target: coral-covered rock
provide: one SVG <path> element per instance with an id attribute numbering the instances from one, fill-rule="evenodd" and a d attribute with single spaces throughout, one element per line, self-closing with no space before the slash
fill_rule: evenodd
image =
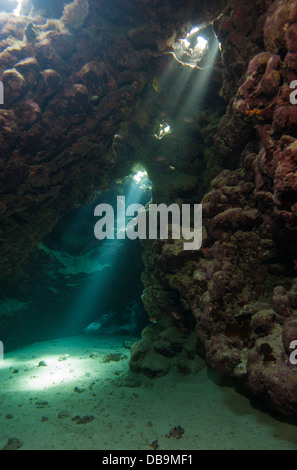
<path id="1" fill-rule="evenodd" d="M 295 309 L 297 308 L 297 279 L 294 279 L 292 286 L 289 292 L 288 291 L 288 295 L 290 302 L 292 308 Z"/>
<path id="2" fill-rule="evenodd" d="M 24 76 L 15 69 L 11 69 L 5 71 L 2 76 L 2 81 L 4 86 L 4 90 L 5 104 L 9 105 L 15 102 L 21 98 L 24 94 L 26 90 L 27 86 L 26 80 L 25 80 Z"/>
<path id="3" fill-rule="evenodd" d="M 293 144 L 289 145 L 279 154 L 277 154 L 276 167 L 274 180 L 275 184 L 275 199 L 279 208 L 290 210 L 295 205 L 296 201 L 294 194 L 297 189 L 297 173 L 296 169 L 297 155 L 297 140 Z M 292 223 L 296 224 L 297 222 L 296 215 L 292 211 Z"/>
<path id="4" fill-rule="evenodd" d="M 252 316 L 251 323 L 252 330 L 256 333 L 257 336 L 265 336 L 269 335 L 272 331 L 275 323 L 276 317 L 276 312 L 272 309 L 267 308 L 259 311 Z"/>
<path id="5" fill-rule="evenodd" d="M 89 104 L 89 95 L 88 90 L 85 86 L 80 84 L 72 85 L 72 88 L 66 93 L 67 105 L 67 112 L 75 114 L 85 113 L 87 111 Z"/>
<path id="6" fill-rule="evenodd" d="M 288 360 L 283 348 L 280 329 L 276 328 L 273 333 L 265 338 L 257 340 L 254 348 L 249 352 L 247 361 L 248 381 L 248 385 L 258 396 L 265 397 L 268 402 L 273 405 L 275 409 L 281 410 L 286 410 L 286 414 L 295 414 L 296 381 L 294 379 L 296 372 Z"/>
<path id="7" fill-rule="evenodd" d="M 6 193 L 15 190 L 25 179 L 28 174 L 28 166 L 19 158 L 12 161 L 9 165 L 7 165 L 5 169 L 1 171 L 0 176 L 0 181 L 1 193 Z"/>
<path id="8" fill-rule="evenodd" d="M 82 81 L 87 87 L 91 92 L 95 93 L 101 97 L 104 91 L 106 84 L 106 80 L 107 74 L 106 76 L 107 66 L 103 63 L 92 62 L 84 65 L 80 72 L 79 71 L 79 76 Z"/>
<path id="9" fill-rule="evenodd" d="M 63 58 L 64 60 L 70 58 L 73 53 L 74 55 L 76 46 L 75 42 L 75 38 L 67 31 L 54 30 L 47 33 L 47 37 L 50 41 L 51 45 L 59 57 Z"/>
<path id="10" fill-rule="evenodd" d="M 65 5 L 62 17 L 61 18 L 62 23 L 69 27 L 69 28 L 76 29 L 80 28 L 84 23 L 86 19 L 89 14 L 89 5 L 88 0 L 75 0 L 70 3 Z"/>
<path id="11" fill-rule="evenodd" d="M 291 316 L 292 312 L 291 305 L 285 288 L 280 286 L 274 289 L 273 296 L 273 307 L 276 312 L 280 315 L 284 317 L 288 317 Z"/>
<path id="12" fill-rule="evenodd" d="M 60 74 L 56 72 L 57 71 L 51 69 L 47 69 L 42 72 L 42 76 L 45 86 L 45 95 L 46 97 L 50 97 L 61 90 L 63 87 L 63 79 Z"/>
<path id="13" fill-rule="evenodd" d="M 250 63 L 247 71 L 245 83 L 239 88 L 233 107 L 235 112 L 248 116 L 259 118 L 267 107 L 271 108 L 273 101 L 276 100 L 281 78 L 279 70 L 280 64 L 280 56 L 265 52 L 256 56 Z"/>
<path id="14" fill-rule="evenodd" d="M 40 73 L 38 61 L 34 58 L 27 58 L 23 60 L 22 60 L 16 64 L 15 65 L 15 69 L 26 78 L 26 82 L 29 88 L 33 88 L 36 86 L 38 79 L 39 73 Z"/>
<path id="15" fill-rule="evenodd" d="M 287 29 L 286 34 L 286 47 L 290 54 L 291 53 L 297 53 L 297 25 L 296 23 L 292 23 Z"/>
<path id="16" fill-rule="evenodd" d="M 33 101 L 29 99 L 28 99 L 22 103 L 21 106 L 16 109 L 16 116 L 18 119 L 21 125 L 25 126 L 25 127 L 33 125 L 40 117 L 42 113 L 41 109 L 38 104 Z"/>
<path id="17" fill-rule="evenodd" d="M 288 84 L 292 82 L 296 79 L 297 69 L 296 63 L 297 53 L 293 53 L 289 52 L 287 53 L 284 63 L 285 69 L 285 77 Z M 289 102 L 289 101 L 290 100 L 286 101 Z"/>
<path id="18" fill-rule="evenodd" d="M 297 10 L 295 2 L 287 1 L 289 0 L 283 1 L 278 0 L 271 5 L 269 10 L 268 10 L 266 22 L 264 28 L 264 32 L 265 46 L 268 51 L 273 53 L 277 53 L 281 50 L 285 48 L 286 44 L 286 37 L 289 27 L 292 23 L 296 23 L 297 19 Z"/>
<path id="19" fill-rule="evenodd" d="M 142 333 L 142 339 L 133 345 L 131 351 L 130 368 L 136 372 L 141 372 L 146 375 L 153 378 L 166 375 L 171 368 L 184 375 L 199 371 L 205 366 L 205 362 L 198 356 L 197 342 L 197 338 L 194 332 L 187 334 L 174 327 L 160 331 L 154 324 L 145 328 Z"/>
<path id="20" fill-rule="evenodd" d="M 273 128 L 275 132 L 280 133 L 284 133 L 296 136 L 297 120 L 297 108 L 288 106 L 282 106 L 277 108 L 273 116 Z"/>
<path id="21" fill-rule="evenodd" d="M 207 362 L 220 373 L 236 377 L 255 394 L 265 400 L 273 408 L 285 414 L 297 416 L 296 395 L 296 369 L 290 362 L 290 341 L 297 340 L 296 325 L 297 294 L 295 274 L 297 221 L 296 140 L 296 107 L 290 103 L 290 81 L 296 79 L 295 43 L 297 16 L 296 2 L 285 1 L 267 2 L 254 2 L 253 6 L 230 0 L 224 13 L 214 24 L 222 46 L 226 71 L 221 94 L 229 103 L 226 114 L 221 118 L 214 141 L 217 149 L 228 169 L 221 172 L 211 183 L 211 190 L 203 197 L 204 233 L 202 250 L 189 256 L 179 249 L 179 241 L 168 241 L 162 244 L 156 243 L 148 247 L 145 257 L 145 307 L 156 319 L 160 329 L 173 324 L 192 328 L 192 318 L 196 321 L 196 333 L 204 348 Z M 168 343 L 155 338 L 158 351 L 170 358 Z M 249 35 L 247 16 L 256 14 L 253 31 Z M 167 302 L 174 298 L 177 305 L 168 307 Z M 170 315 L 171 310 L 177 314 L 177 318 Z"/>
<path id="22" fill-rule="evenodd" d="M 18 133 L 19 131 L 17 126 L 15 112 L 6 110 L 0 110 L 0 136 L 1 154 L 2 158 L 9 155 L 18 137 Z"/>
<path id="23" fill-rule="evenodd" d="M 53 68 L 54 69 L 58 68 L 59 63 L 59 59 L 58 55 L 55 50 L 50 41 L 48 38 L 45 38 L 36 44 L 35 49 L 36 58 L 37 58 L 39 65 L 41 69 Z"/>
<path id="24" fill-rule="evenodd" d="M 284 347 L 289 356 L 292 352 L 292 348 L 291 346 L 292 342 L 293 342 L 297 341 L 297 316 L 293 317 L 286 321 L 283 326 L 282 339 Z"/>

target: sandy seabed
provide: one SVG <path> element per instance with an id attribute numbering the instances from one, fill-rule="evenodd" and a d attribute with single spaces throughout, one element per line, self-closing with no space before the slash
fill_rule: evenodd
<path id="1" fill-rule="evenodd" d="M 253 406 L 249 399 L 228 385 L 206 367 L 196 374 L 182 376 L 172 372 L 163 378 L 151 379 L 131 372 L 128 366 L 130 351 L 124 347 L 127 337 L 80 336 L 37 343 L 19 350 L 8 353 L 0 364 L 0 449 L 39 450 L 162 450 L 278 449 L 297 450 L 297 426 L 275 418 L 267 412 Z"/>

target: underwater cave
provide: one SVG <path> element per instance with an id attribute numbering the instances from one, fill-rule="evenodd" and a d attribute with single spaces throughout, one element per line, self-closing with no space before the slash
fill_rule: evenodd
<path id="1" fill-rule="evenodd" d="M 168 460 L 174 451 L 188 451 L 194 459 L 199 450 L 297 450 L 297 382 L 297 144 L 297 0 L 175 0 L 0 0 L 0 450 L 102 450 L 102 464 L 134 464 L 133 458 L 166 451 Z M 116 456 L 128 450 L 131 461 Z"/>

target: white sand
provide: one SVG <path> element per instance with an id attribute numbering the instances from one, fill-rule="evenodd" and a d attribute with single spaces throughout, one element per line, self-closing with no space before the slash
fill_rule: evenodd
<path id="1" fill-rule="evenodd" d="M 248 399 L 231 388 L 217 385 L 206 367 L 196 375 L 182 376 L 172 373 L 163 378 L 150 380 L 146 377 L 132 373 L 128 366 L 130 351 L 122 347 L 126 337 L 109 337 L 83 336 L 39 343 L 5 355 L 5 360 L 0 365 L 0 450 L 4 447 L 10 438 L 17 438 L 22 444 L 21 450 L 70 449 L 85 450 L 89 449 L 106 450 L 152 450 L 151 444 L 158 440 L 159 450 L 264 449 L 297 449 L 297 437 L 296 426 L 276 420 L 268 414 L 252 407 Z M 123 354 L 128 357 L 118 362 L 103 363 L 103 357 L 112 354 Z M 185 430 L 180 439 L 166 437 L 172 428 L 180 426 Z M 76 416 L 93 416 L 93 421 L 81 424 L 71 420 Z M 39 361 L 45 361 L 46 367 L 38 367 Z"/>

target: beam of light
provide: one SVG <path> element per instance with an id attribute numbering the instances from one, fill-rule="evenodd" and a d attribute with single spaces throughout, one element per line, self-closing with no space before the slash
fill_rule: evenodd
<path id="1" fill-rule="evenodd" d="M 13 14 L 18 17 L 20 16 L 22 7 L 23 0 L 18 0 L 18 4 L 16 8 L 14 9 Z"/>
<path id="2" fill-rule="evenodd" d="M 22 381 L 22 390 L 45 390 L 54 387 L 60 386 L 66 383 L 77 382 L 77 376 L 83 377 L 85 370 L 79 357 L 71 358 L 71 368 L 69 360 L 64 361 L 60 361 L 58 355 L 47 356 L 42 355 L 42 360 L 46 363 L 46 367 L 39 367 L 37 366 L 30 370 L 30 375 L 24 384 Z M 38 363 L 37 359 L 36 363 Z"/>
<path id="3" fill-rule="evenodd" d="M 190 46 L 190 42 L 186 39 L 181 39 L 181 43 L 187 50 Z"/>
<path id="4" fill-rule="evenodd" d="M 26 359 L 19 355 L 3 362 L 0 368 L 0 374 L 6 374 L 10 369 L 14 368 L 22 371 L 22 373 L 16 374 L 11 382 L 5 380 L 5 392 L 10 391 L 14 392 L 19 391 L 23 392 L 28 391 L 43 391 L 57 387 L 62 387 L 63 385 L 72 383 L 77 384 L 79 378 L 83 378 L 86 371 L 86 367 L 90 366 L 90 359 L 88 354 L 84 357 L 81 351 L 73 355 L 55 354 L 42 354 L 41 351 L 37 351 L 37 355 L 30 359 Z M 100 374 L 100 367 L 97 362 L 96 367 L 96 379 Z M 46 366 L 37 366 L 41 361 L 45 362 Z M 68 356 L 66 360 L 61 360 L 61 356 Z"/>
<path id="5" fill-rule="evenodd" d="M 189 79 L 189 70 L 194 69 L 192 70 L 203 68 L 199 66 L 199 61 L 194 61 L 194 62 L 182 60 L 181 57 L 186 51 L 189 57 L 194 51 L 190 48 L 191 44 L 190 42 L 191 36 L 204 28 L 204 26 L 195 26 L 187 33 L 185 38 L 180 39 L 174 44 L 170 46 L 174 48 L 173 50 L 165 52 L 165 55 L 170 55 L 180 64 L 185 68 L 177 77 L 175 67 L 169 65 L 169 67 L 161 73 L 163 74 L 158 78 L 160 82 L 160 88 L 167 90 L 173 87 L 179 90 L 184 90 Z M 200 52 L 203 57 L 208 45 L 208 40 L 201 35 L 199 35 L 195 46 L 198 47 L 195 52 L 196 56 Z"/>
<path id="6" fill-rule="evenodd" d="M 176 61 L 182 65 L 193 68 L 202 69 L 204 68 L 204 64 L 201 63 L 205 56 L 209 47 L 209 38 L 206 37 L 210 34 L 207 30 L 210 27 L 206 25 L 200 25 L 192 28 L 186 35 L 186 37 L 179 40 L 173 46 L 173 50 L 165 53 L 170 54 L 174 57 Z"/>
<path id="7" fill-rule="evenodd" d="M 93 271 L 90 276 L 87 277 L 73 301 L 66 319 L 69 325 L 68 332 L 72 329 L 77 331 L 77 327 L 84 329 L 95 320 L 94 316 L 97 310 L 97 318 L 100 324 L 100 319 L 106 311 L 101 307 L 108 300 L 108 296 L 112 296 L 116 287 L 113 284 L 113 277 L 114 270 L 121 251 L 125 248 L 126 234 L 124 233 L 120 234 L 116 222 L 117 216 L 115 210 L 115 216 L 114 239 L 105 239 L 102 244 L 98 249 L 98 265 L 96 270 L 96 259 Z M 127 207 L 132 204 L 140 203 L 142 197 L 146 190 L 148 178 L 146 171 L 139 169 L 131 174 L 128 178 L 127 191 L 125 203 Z M 102 264 L 106 259 L 108 263 L 102 270 Z M 127 224 L 131 218 L 125 220 Z M 115 202 L 114 207 L 117 207 Z M 94 226 L 96 221 L 94 220 Z"/>
<path id="8" fill-rule="evenodd" d="M 82 273 L 90 274 L 94 272 L 100 271 L 108 267 L 109 267 L 109 263 L 104 263 L 100 262 L 101 255 L 96 249 L 92 250 L 86 255 L 81 255 L 73 256 L 67 252 L 63 251 L 55 251 L 50 249 L 42 243 L 40 243 L 38 248 L 43 251 L 50 256 L 52 256 L 63 266 L 58 270 L 61 274 L 70 276 Z"/>
<path id="9" fill-rule="evenodd" d="M 208 42 L 204 37 L 200 36 L 199 36 L 197 40 L 197 43 L 194 49 L 195 51 L 196 49 L 202 52 L 206 49 Z"/>
<path id="10" fill-rule="evenodd" d="M 133 177 L 134 181 L 137 181 L 135 182 L 139 183 L 141 182 L 143 178 L 147 176 L 147 172 L 145 171 L 138 171 Z"/>
<path id="11" fill-rule="evenodd" d="M 168 123 L 160 123 L 158 131 L 154 135 L 158 140 L 162 140 L 164 137 L 172 132 L 171 127 Z"/>
<path id="12" fill-rule="evenodd" d="M 137 169 L 127 178 L 131 180 L 128 184 L 128 187 L 126 195 L 126 207 L 133 204 L 137 204 L 142 202 L 141 200 L 143 195 L 146 191 L 146 190 L 151 188 L 151 182 L 149 181 L 147 172 L 143 169 Z"/>
<path id="13" fill-rule="evenodd" d="M 199 31 L 199 27 L 197 26 L 195 27 L 193 27 L 191 31 L 187 34 L 187 37 L 189 37 Z"/>
<path id="14" fill-rule="evenodd" d="M 112 286 L 112 278 L 113 268 L 116 259 L 123 247 L 123 241 L 114 239 L 115 240 L 105 240 L 99 249 L 100 255 L 108 258 L 108 266 L 101 270 L 101 265 L 98 261 L 98 264 L 94 263 L 93 273 L 87 276 L 85 282 L 84 280 L 79 292 L 75 295 L 71 304 L 69 307 L 69 311 L 65 321 L 69 322 L 66 326 L 68 333 L 75 332 L 79 329 L 87 327 L 91 320 L 93 322 L 95 310 L 97 310 L 97 318 L 100 318 L 104 312 L 101 307 L 101 305 L 111 293 L 114 286 Z"/>
<path id="15" fill-rule="evenodd" d="M 187 38 L 182 39 L 174 46 L 174 50 L 165 53 L 172 55 L 177 62 L 182 65 L 186 67 L 194 68 L 204 68 L 199 65 L 206 51 L 208 44 L 207 40 L 200 35 L 196 43 L 192 49 L 191 44 Z"/>
<path id="16" fill-rule="evenodd" d="M 126 178 L 128 182 L 127 187 L 127 191 L 125 197 L 125 202 L 126 208 L 131 205 L 136 204 L 142 204 L 143 197 L 147 194 L 147 190 L 149 190 L 151 200 L 151 182 L 149 181 L 147 172 L 143 169 L 138 168 L 133 171 L 131 175 Z M 119 229 L 117 228 L 117 238 L 124 238 L 127 231 L 127 225 L 132 222 L 131 217 L 126 217 L 125 223 L 125 227 Z M 149 201 L 145 201 L 144 205 L 146 205 Z M 134 220 L 137 216 L 135 214 Z"/>
<path id="17" fill-rule="evenodd" d="M 206 63 L 204 68 L 197 73 L 197 77 L 187 98 L 183 101 L 182 106 L 178 106 L 178 111 L 181 116 L 186 116 L 189 112 L 189 110 L 193 108 L 193 103 L 195 110 L 195 116 L 199 116 L 199 112 L 207 95 L 207 91 L 213 71 L 213 68 L 219 52 L 219 43 L 217 40 L 209 51 Z"/>
<path id="18" fill-rule="evenodd" d="M 6 355 L 1 362 L 0 360 L 0 373 L 3 369 L 4 371 L 15 366 L 17 369 L 18 361 L 11 359 L 9 359 Z"/>
<path id="19" fill-rule="evenodd" d="M 158 78 L 163 91 L 164 97 L 167 101 L 167 105 L 163 105 L 169 119 L 173 121 L 176 119 L 181 120 L 182 116 L 181 109 L 185 109 L 185 103 L 188 103 L 189 97 L 196 100 L 200 98 L 204 95 L 206 90 L 204 86 L 204 74 L 199 76 L 201 80 L 200 92 L 198 89 L 197 80 L 198 72 L 202 71 L 206 71 L 206 77 L 210 78 L 220 46 L 219 42 L 212 28 L 211 24 L 194 27 L 188 32 L 183 39 L 179 40 L 172 46 L 173 50 L 164 53 L 173 56 L 173 60 L 169 62 L 167 67 Z M 158 140 L 162 140 L 164 136 L 163 132 L 156 127 L 153 134 Z M 194 106 L 191 106 L 193 113 L 196 117 Z M 196 59 L 191 61 L 191 53 Z M 183 118 L 188 118 L 187 113 Z M 182 65 L 181 69 L 178 64 Z"/>

